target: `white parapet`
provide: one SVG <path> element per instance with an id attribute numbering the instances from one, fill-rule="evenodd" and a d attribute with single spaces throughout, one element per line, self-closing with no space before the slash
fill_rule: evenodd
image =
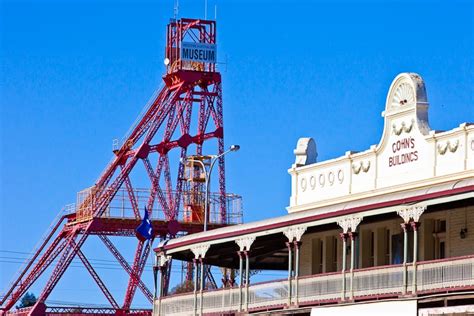
<path id="1" fill-rule="evenodd" d="M 379 144 L 371 146 L 368 150 L 358 153 L 348 152 L 343 156 L 338 158 L 316 163 L 316 146 L 312 138 L 310 146 L 303 146 L 310 143 L 309 138 L 305 138 L 306 142 L 299 141 L 295 151 L 296 161 L 288 171 L 292 178 L 292 191 L 288 212 L 293 212 L 314 209 L 322 206 L 391 192 L 407 190 L 474 176 L 474 125 L 465 123 L 449 131 L 437 132 L 430 129 L 428 119 L 428 102 L 423 80 L 419 75 L 412 73 L 402 73 L 395 78 L 388 92 L 385 109 L 382 113 L 384 120 L 384 130 Z"/>

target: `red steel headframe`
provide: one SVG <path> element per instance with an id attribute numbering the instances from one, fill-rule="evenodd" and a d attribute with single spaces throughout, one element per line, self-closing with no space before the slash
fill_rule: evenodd
<path id="1" fill-rule="evenodd" d="M 194 62 L 181 60 L 180 49 L 183 41 L 216 44 L 216 21 L 184 19 L 169 22 L 167 30 L 167 43 L 165 53 L 168 62 L 166 73 L 163 77 L 164 86 L 114 154 L 114 159 L 105 169 L 85 198 L 77 205 L 74 212 L 60 218 L 51 231 L 0 301 L 2 315 L 10 310 L 45 270 L 57 260 L 51 275 L 39 296 L 36 305 L 28 311 L 28 315 L 44 315 L 47 311 L 44 303 L 77 254 L 117 314 L 132 313 L 130 307 L 137 287 L 151 303 L 154 297 L 142 281 L 141 276 L 150 252 L 150 244 L 139 241 L 131 267 L 107 236 L 134 236 L 134 229 L 140 221 L 141 209 L 132 179 L 138 163 L 144 165 L 150 188 L 146 204 L 156 235 L 162 238 L 172 238 L 179 232 L 190 233 L 202 230 L 202 224 L 184 223 L 178 212 L 182 198 L 184 167 L 178 160 L 170 158 L 171 152 L 183 159 L 188 153 L 188 147 L 194 145 L 196 154 L 202 155 L 204 142 L 217 139 L 217 154 L 224 153 L 224 139 L 221 76 L 214 63 Z M 89 235 L 97 235 L 129 276 L 124 302 L 119 305 L 81 250 Z M 134 214 L 131 218 L 118 221 L 106 216 L 106 211 L 119 190 L 125 190 Z M 218 160 L 219 170 L 220 215 L 222 223 L 226 223 L 226 199 L 224 156 Z M 156 202 L 163 213 L 162 220 L 154 219 L 151 213 Z M 194 133 L 190 130 L 194 125 L 197 129 Z"/>

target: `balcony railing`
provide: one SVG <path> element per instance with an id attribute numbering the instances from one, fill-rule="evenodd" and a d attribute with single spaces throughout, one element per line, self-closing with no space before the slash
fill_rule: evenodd
<path id="1" fill-rule="evenodd" d="M 301 306 L 309 306 L 315 304 L 337 302 L 343 299 L 353 299 L 358 300 L 390 296 L 395 297 L 401 295 L 432 293 L 474 288 L 474 256 L 470 256 L 431 261 L 419 262 L 414 268 L 413 264 L 385 266 L 354 270 L 352 278 L 349 270 L 345 274 L 345 289 L 344 294 L 342 284 L 344 276 L 341 272 L 300 277 L 297 281 L 293 279 L 291 283 L 292 289 L 290 298 L 288 289 L 290 285 L 288 280 L 281 280 L 257 284 L 248 286 L 248 298 L 246 288 L 236 288 L 208 291 L 202 292 L 202 306 L 200 293 L 196 294 L 198 314 L 215 314 L 242 311 L 254 311 L 286 308 L 289 303 Z M 194 315 L 194 293 L 164 297 L 160 300 L 155 300 L 155 315 Z M 414 269 L 416 273 L 416 284 L 414 284 L 413 274 Z M 352 279 L 352 288 L 350 283 Z"/>
<path id="2" fill-rule="evenodd" d="M 208 210 L 208 224 L 241 224 L 243 218 L 242 197 L 228 192 L 222 200 L 220 193 L 210 192 Z M 204 209 L 204 193 L 200 192 L 195 196 L 189 197 L 193 193 L 184 192 L 180 194 L 178 214 L 177 215 L 178 220 L 186 222 L 202 222 L 204 218 L 203 214 L 194 215 L 199 212 L 199 207 L 202 214 Z M 117 218 L 126 219 L 135 218 L 132 204 L 130 201 L 130 193 L 124 189 L 120 189 L 116 193 L 101 217 L 106 218 Z M 77 202 L 68 206 L 69 213 L 86 214 L 94 214 L 95 203 L 84 203 L 89 199 L 93 198 L 93 194 L 94 186 L 77 193 Z M 150 189 L 134 189 L 133 194 L 139 209 L 141 217 L 145 207 L 148 203 L 150 195 Z M 165 220 L 165 213 L 156 197 L 151 210 L 150 219 L 155 220 Z M 168 192 L 164 191 L 165 198 L 176 203 L 177 193 L 174 191 Z M 200 204 L 197 204 L 194 210 L 188 205 L 191 199 L 199 200 Z M 225 203 L 226 215 L 222 218 L 221 211 L 222 203 Z"/>

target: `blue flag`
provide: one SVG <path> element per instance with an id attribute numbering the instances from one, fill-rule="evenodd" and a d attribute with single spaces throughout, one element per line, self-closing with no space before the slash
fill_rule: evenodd
<path id="1" fill-rule="evenodd" d="M 141 223 L 135 230 L 137 238 L 142 241 L 148 240 L 153 238 L 154 236 L 153 228 L 148 216 L 148 212 L 145 206 L 145 210 L 143 218 Z"/>

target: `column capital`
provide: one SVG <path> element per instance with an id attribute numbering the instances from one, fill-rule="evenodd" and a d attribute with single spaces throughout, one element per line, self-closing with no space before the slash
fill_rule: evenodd
<path id="1" fill-rule="evenodd" d="M 288 250 L 291 250 L 293 246 L 293 242 L 288 241 L 286 242 L 285 243 L 285 244 Z"/>
<path id="2" fill-rule="evenodd" d="M 161 254 L 157 256 L 157 263 L 156 261 L 157 266 L 161 268 L 162 267 L 166 266 L 171 259 L 171 256 L 167 255 L 163 254 L 165 253 L 159 253 Z"/>
<path id="3" fill-rule="evenodd" d="M 356 238 L 358 235 L 358 233 L 356 232 L 350 231 L 348 234 L 349 237 L 351 241 L 356 239 Z"/>
<path id="4" fill-rule="evenodd" d="M 410 223 L 413 230 L 413 231 L 417 231 L 421 224 L 420 222 L 414 221 Z"/>
<path id="5" fill-rule="evenodd" d="M 307 228 L 306 226 L 297 226 L 295 227 L 289 227 L 287 230 L 283 231 L 284 235 L 288 238 L 289 242 L 293 242 L 294 240 L 299 241 L 300 241 Z"/>
<path id="6" fill-rule="evenodd" d="M 347 232 L 345 234 L 344 232 L 339 234 L 340 238 L 344 241 L 346 241 L 349 235 Z"/>
<path id="7" fill-rule="evenodd" d="M 302 243 L 301 241 L 296 241 L 295 239 L 294 243 L 293 241 L 294 247 L 299 249 L 301 247 Z"/>
<path id="8" fill-rule="evenodd" d="M 195 245 L 190 248 L 190 249 L 193 253 L 195 257 L 195 259 L 202 258 L 204 258 L 210 246 L 209 244 L 198 244 L 200 245 Z"/>
<path id="9" fill-rule="evenodd" d="M 236 254 L 240 257 L 238 258 L 243 258 L 248 256 L 248 251 L 246 250 L 240 250 L 236 252 L 238 253 Z"/>
<path id="10" fill-rule="evenodd" d="M 398 210 L 397 209 L 397 213 L 404 221 L 404 223 L 409 223 L 411 219 L 412 220 L 418 223 L 421 216 L 426 209 L 426 205 L 413 205 L 409 206 L 403 207 Z"/>
<path id="11" fill-rule="evenodd" d="M 408 223 L 404 223 L 406 222 L 400 224 L 400 225 L 403 231 L 406 232 L 409 230 L 410 224 Z"/>
<path id="12" fill-rule="evenodd" d="M 343 233 L 348 233 L 349 230 L 355 232 L 357 228 L 357 227 L 360 223 L 364 217 L 360 216 L 353 215 L 351 216 L 347 216 L 342 218 L 337 221 L 337 224 L 343 229 Z"/>
<path id="13" fill-rule="evenodd" d="M 240 249 L 240 251 L 244 251 L 245 250 L 249 251 L 251 246 L 255 240 L 257 238 L 254 236 L 244 236 L 246 237 L 242 237 L 235 240 Z"/>

